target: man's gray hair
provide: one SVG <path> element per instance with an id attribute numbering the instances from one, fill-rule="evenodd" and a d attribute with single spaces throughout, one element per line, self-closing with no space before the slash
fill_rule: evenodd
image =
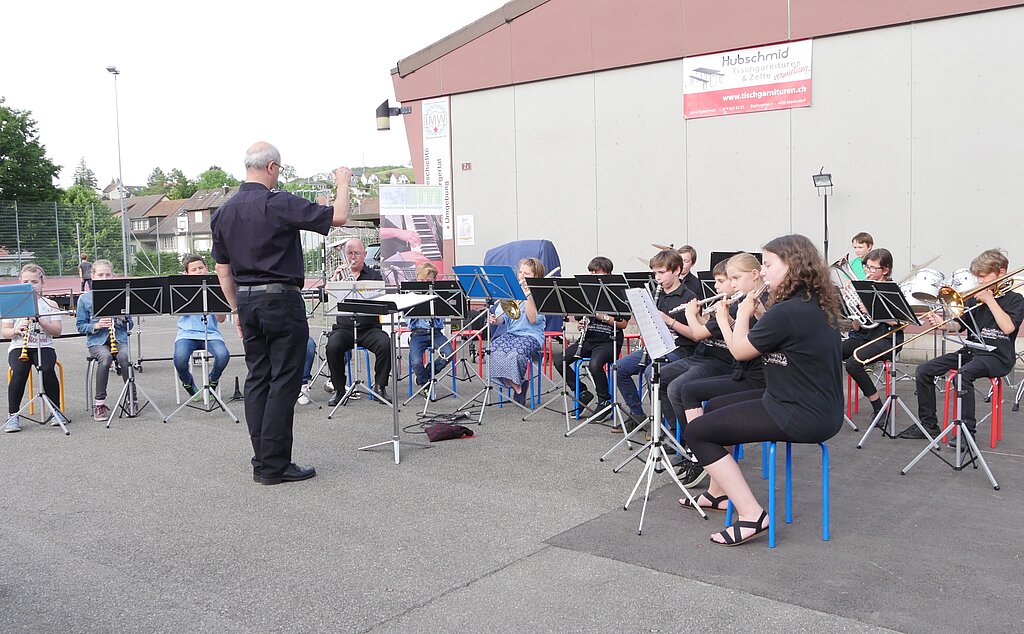
<path id="1" fill-rule="evenodd" d="M 280 164 L 281 158 L 279 150 L 275 147 L 269 144 L 259 144 L 249 149 L 245 157 L 244 164 L 246 169 L 256 169 L 260 170 L 265 168 L 273 162 Z"/>

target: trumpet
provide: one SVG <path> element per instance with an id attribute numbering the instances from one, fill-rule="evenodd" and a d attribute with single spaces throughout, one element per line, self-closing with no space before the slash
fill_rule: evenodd
<path id="1" fill-rule="evenodd" d="M 862 306 L 860 299 L 855 290 L 849 286 L 840 286 L 839 289 L 841 296 L 847 309 L 847 316 L 851 321 L 855 321 L 864 329 L 871 329 L 876 327 L 880 324 L 872 319 Z"/>
<path id="2" fill-rule="evenodd" d="M 522 314 L 522 305 L 531 298 L 531 293 L 527 291 L 525 300 L 516 300 L 512 299 L 502 300 L 499 303 L 504 313 L 513 321 L 520 318 Z M 560 266 L 558 266 L 543 276 L 546 278 L 551 277 L 560 270 Z"/>
<path id="3" fill-rule="evenodd" d="M 352 272 L 352 263 L 347 258 L 343 258 L 343 263 L 336 268 L 336 273 L 340 272 L 342 281 L 355 281 L 355 278 Z"/>
<path id="4" fill-rule="evenodd" d="M 940 287 L 938 298 L 939 306 L 921 316 L 923 317 L 935 313 L 940 310 L 948 311 L 952 316 L 938 324 L 930 327 L 896 345 L 890 347 L 866 360 L 860 358 L 859 354 L 866 348 L 905 329 L 911 325 L 909 322 L 856 348 L 852 358 L 865 365 L 887 356 L 916 340 L 939 329 L 944 329 L 951 322 L 962 317 L 983 304 L 978 303 L 969 308 L 965 307 L 966 302 L 984 290 L 991 290 L 996 299 L 1024 285 L 1024 278 L 1015 277 L 1024 271 L 1023 267 L 1017 270 L 999 277 L 962 294 L 950 286 Z"/>

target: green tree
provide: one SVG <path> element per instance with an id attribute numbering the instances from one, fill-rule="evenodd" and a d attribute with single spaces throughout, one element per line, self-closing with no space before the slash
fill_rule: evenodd
<path id="1" fill-rule="evenodd" d="M 62 227 L 73 227 L 77 224 L 80 230 L 82 251 L 89 254 L 95 259 L 105 258 L 111 260 L 116 270 L 120 271 L 123 262 L 122 247 L 122 229 L 120 220 L 103 201 L 95 189 L 77 184 L 61 193 L 60 207 L 63 216 L 60 221 Z M 72 269 L 77 265 L 77 254 L 73 254 L 69 257 L 65 255 L 65 267 Z"/>
<path id="2" fill-rule="evenodd" d="M 239 181 L 219 167 L 214 165 L 197 177 L 196 182 L 197 189 L 210 189 L 219 188 L 225 185 L 232 186 L 237 186 Z"/>
<path id="3" fill-rule="evenodd" d="M 97 186 L 96 174 L 87 166 L 83 155 L 74 173 L 74 185 L 81 185 L 95 190 Z"/>
<path id="4" fill-rule="evenodd" d="M 168 176 L 168 180 L 172 184 L 167 194 L 171 199 L 186 199 L 191 197 L 198 189 L 195 182 L 187 178 L 179 168 L 173 168 Z"/>
<path id="5" fill-rule="evenodd" d="M 5 99 L 0 96 L 0 200 L 56 201 L 60 193 L 53 180 L 59 175 L 61 167 L 56 165 L 47 158 L 45 148 L 40 142 L 35 120 L 30 118 L 31 111 L 21 111 L 5 106 Z"/>
<path id="6" fill-rule="evenodd" d="M 147 195 L 168 194 L 172 184 L 166 175 L 160 167 L 155 167 L 149 175 L 145 188 L 142 190 L 141 195 Z"/>

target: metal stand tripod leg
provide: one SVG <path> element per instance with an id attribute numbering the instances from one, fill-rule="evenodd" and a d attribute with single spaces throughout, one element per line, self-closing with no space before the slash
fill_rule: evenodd
<path id="1" fill-rule="evenodd" d="M 869 435 L 876 429 L 880 429 L 883 437 L 896 438 L 898 434 L 896 430 L 896 420 L 897 406 L 903 410 L 911 421 L 927 436 L 927 432 L 921 423 L 913 414 L 900 397 L 893 392 L 886 399 L 882 407 L 872 420 L 868 428 L 856 446 L 858 448 L 862 448 Z M 876 426 L 883 416 L 887 418 L 884 425 Z"/>
<path id="2" fill-rule="evenodd" d="M 40 391 L 26 402 L 19 410 L 17 414 L 31 420 L 35 420 L 21 412 L 28 411 L 31 407 L 34 400 L 39 399 L 40 403 L 40 420 L 34 421 L 43 426 L 51 417 L 56 421 L 66 436 L 71 434 L 64 423 L 69 422 L 65 415 L 60 410 L 48 397 L 40 385 Z M 49 410 L 49 416 L 47 416 L 47 410 Z"/>

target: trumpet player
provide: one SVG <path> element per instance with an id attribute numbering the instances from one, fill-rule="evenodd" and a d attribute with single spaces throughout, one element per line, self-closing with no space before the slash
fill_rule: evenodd
<path id="1" fill-rule="evenodd" d="M 862 328 L 860 320 L 852 319 L 852 330 L 847 340 L 843 343 L 842 352 L 846 371 L 869 401 L 873 410 L 873 418 L 881 410 L 883 403 L 873 382 L 866 371 L 866 367 L 853 356 L 854 351 L 872 339 L 879 339 L 875 344 L 862 348 L 861 358 L 871 358 L 894 346 L 892 337 L 882 338 L 897 326 L 894 324 L 881 324 L 871 329 Z M 890 250 L 879 248 L 865 253 L 863 257 L 863 269 L 869 281 L 891 281 L 893 258 Z M 897 347 L 902 343 L 904 336 L 901 328 L 896 334 L 895 343 Z M 862 315 L 867 315 L 864 305 L 859 305 L 859 310 Z M 851 288 L 842 292 L 857 294 Z"/>
<path id="2" fill-rule="evenodd" d="M 97 361 L 93 418 L 97 421 L 107 421 L 110 411 L 105 402 L 110 367 L 116 357 L 117 362 L 115 367 L 122 380 L 127 381 L 128 374 L 125 368 L 130 361 L 128 354 L 128 330 L 132 325 L 132 318 L 116 319 L 108 317 L 94 319 L 94 306 L 93 291 L 91 290 L 81 295 L 78 302 L 76 324 L 78 331 L 87 336 L 86 343 L 90 356 Z M 98 259 L 93 265 L 93 280 L 114 279 L 113 266 L 108 259 Z M 133 404 L 133 411 L 138 409 Z"/>
<path id="3" fill-rule="evenodd" d="M 44 285 L 44 270 L 36 264 L 27 264 L 20 270 L 20 283 L 32 285 L 32 290 L 36 295 L 37 311 L 40 317 L 37 323 L 32 319 L 4 319 L 0 325 L 3 337 L 11 340 L 9 348 L 9 362 L 11 373 L 8 389 L 9 415 L 3 428 L 4 432 L 11 433 L 21 431 L 18 412 L 32 366 L 37 363 L 41 370 L 44 392 L 53 404 L 59 406 L 60 400 L 60 387 L 55 371 L 56 359 L 53 338 L 61 335 L 62 325 L 60 316 L 44 316 L 58 312 L 58 307 L 53 301 L 39 295 Z"/>
<path id="4" fill-rule="evenodd" d="M 346 375 L 345 353 L 357 344 L 374 354 L 374 391 L 390 401 L 390 396 L 386 390 L 391 374 L 391 359 L 390 336 L 383 331 L 379 318 L 372 315 L 338 317 L 326 344 L 326 353 L 332 382 L 336 390 L 327 403 L 332 407 L 339 403 L 345 391 Z M 343 248 L 347 264 L 339 267 L 337 279 L 365 280 L 382 281 L 381 273 L 365 266 L 366 248 L 359 238 L 353 238 L 346 241 Z"/>
<path id="5" fill-rule="evenodd" d="M 545 320 L 538 312 L 525 282 L 526 278 L 540 278 L 545 276 L 545 267 L 538 258 L 525 258 L 517 264 L 517 277 L 527 296 L 525 301 L 517 305 L 519 315 L 508 314 L 502 304 L 488 318 L 491 326 L 504 322 L 507 327 L 506 332 L 493 340 L 490 347 L 490 380 L 512 389 L 514 400 L 521 405 L 525 405 L 527 392 L 526 379 L 532 356 L 540 351 L 543 345 Z"/>
<path id="6" fill-rule="evenodd" d="M 976 431 L 974 380 L 979 378 L 1004 376 L 1012 369 L 1015 359 L 1015 341 L 1024 316 L 1024 297 L 1014 292 L 998 293 L 998 289 L 986 288 L 975 293 L 963 306 L 971 313 L 953 321 L 962 332 L 970 322 L 972 332 L 967 339 L 993 347 L 991 351 L 965 347 L 957 351 L 940 356 L 919 365 L 916 374 L 916 387 L 918 399 L 918 417 L 929 434 L 934 437 L 940 431 L 937 418 L 934 378 L 959 367 L 962 395 L 960 416 L 972 436 Z M 1006 274 L 1009 262 L 1006 254 L 998 249 L 990 249 L 983 252 L 972 261 L 970 270 L 977 277 L 979 287 L 995 282 Z M 913 424 L 900 434 L 900 438 L 924 438 L 923 433 Z M 926 318 L 932 326 L 941 326 L 944 322 L 936 313 L 929 313 Z M 976 335 L 980 335 L 982 341 L 977 341 Z"/>
<path id="7" fill-rule="evenodd" d="M 591 317 L 586 318 L 580 328 L 580 339 L 567 347 L 564 354 L 560 351 L 553 353 L 554 368 L 561 374 L 564 359 L 589 358 L 590 375 L 593 381 L 598 400 L 596 408 L 602 411 L 611 399 L 605 367 L 613 362 L 613 350 L 622 345 L 624 329 L 628 326 L 628 320 L 617 320 L 609 315 L 599 313 Z M 592 259 L 588 265 L 588 272 L 595 275 L 610 275 L 613 271 L 613 263 L 608 257 L 599 256 Z M 580 404 L 585 407 L 594 397 L 582 382 L 579 397 Z M 567 385 L 574 386 L 576 382 L 576 374 L 570 362 L 565 367 L 565 379 Z M 617 426 L 612 429 L 622 431 Z"/>

